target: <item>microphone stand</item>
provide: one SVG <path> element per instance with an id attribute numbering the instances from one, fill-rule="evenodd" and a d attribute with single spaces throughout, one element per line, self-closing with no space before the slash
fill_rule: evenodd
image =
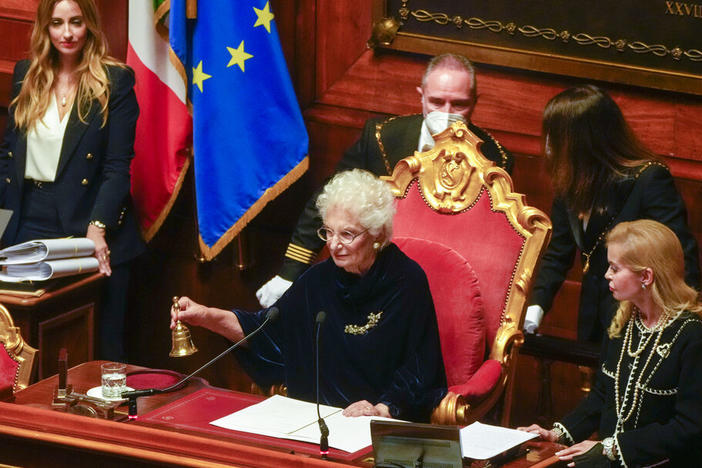
<path id="1" fill-rule="evenodd" d="M 277 319 L 279 312 L 278 307 L 272 307 L 268 310 L 264 322 L 257 328 L 249 334 L 244 337 L 202 366 L 179 381 L 172 385 L 163 389 L 157 389 L 155 388 L 122 392 L 120 397 L 128 399 L 128 418 L 131 420 L 137 418 L 137 398 L 139 397 L 167 393 L 178 390 L 184 386 L 191 378 L 217 361 L 225 355 L 237 348 L 240 344 L 257 334 L 262 329 L 270 322 Z"/>
<path id="2" fill-rule="evenodd" d="M 316 402 L 318 418 L 318 423 L 321 435 L 320 438 L 320 454 L 323 459 L 328 459 L 329 449 L 328 439 L 329 433 L 329 429 L 320 413 L 319 380 L 319 340 L 321 325 L 324 321 L 326 317 L 326 313 L 323 311 L 319 311 L 315 320 L 315 361 L 316 383 Z"/>

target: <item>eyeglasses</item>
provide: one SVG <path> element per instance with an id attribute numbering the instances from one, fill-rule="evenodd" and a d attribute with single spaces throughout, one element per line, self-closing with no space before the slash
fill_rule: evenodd
<path id="1" fill-rule="evenodd" d="M 339 243 L 346 244 L 350 244 L 358 237 L 369 230 L 366 229 L 358 233 L 355 233 L 345 230 L 339 233 L 336 233 L 332 230 L 326 227 L 322 227 L 317 230 L 317 234 L 319 238 L 325 242 L 327 242 L 332 239 L 336 235 Z"/>

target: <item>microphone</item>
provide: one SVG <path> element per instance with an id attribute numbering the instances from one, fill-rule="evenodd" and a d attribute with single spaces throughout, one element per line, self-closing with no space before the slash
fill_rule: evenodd
<path id="1" fill-rule="evenodd" d="M 329 430 L 324 420 L 321 416 L 320 411 L 319 382 L 319 339 L 321 327 L 322 324 L 326 318 L 326 314 L 324 311 L 320 311 L 316 316 L 315 321 L 315 361 L 316 383 L 316 402 L 318 417 L 318 423 L 321 435 L 320 438 L 320 453 L 323 459 L 328 459 L 329 447 L 328 441 Z"/>
<path id="2" fill-rule="evenodd" d="M 122 392 L 120 397 L 128 399 L 129 411 L 128 415 L 129 419 L 136 419 L 137 415 L 137 409 L 136 400 L 138 397 L 166 393 L 177 390 L 183 387 L 188 380 L 217 361 L 225 355 L 237 348 L 242 343 L 255 335 L 269 323 L 275 321 L 280 313 L 278 307 L 272 307 L 267 311 L 265 321 L 257 328 L 237 342 L 196 370 L 176 383 L 164 389 L 158 389 L 154 388 Z"/>

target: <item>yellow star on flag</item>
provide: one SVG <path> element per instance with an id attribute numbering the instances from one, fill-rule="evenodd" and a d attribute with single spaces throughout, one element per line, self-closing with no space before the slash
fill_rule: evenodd
<path id="1" fill-rule="evenodd" d="M 203 89 L 203 82 L 212 76 L 207 74 L 202 71 L 202 62 L 201 60 L 197 66 L 193 68 L 193 76 L 192 80 L 195 85 L 199 88 L 200 92 L 204 92 Z"/>
<path id="2" fill-rule="evenodd" d="M 274 19 L 274 15 L 270 11 L 269 3 L 268 1 L 262 10 L 253 7 L 253 8 L 258 18 L 254 26 L 255 27 L 263 25 L 269 34 L 270 32 L 270 22 Z"/>
<path id="3" fill-rule="evenodd" d="M 244 49 L 244 41 L 242 40 L 237 49 L 232 48 L 227 46 L 227 50 L 231 53 L 231 58 L 226 67 L 229 67 L 235 64 L 239 66 L 242 72 L 246 71 L 245 70 L 245 61 L 253 57 L 253 55 L 247 53 Z"/>

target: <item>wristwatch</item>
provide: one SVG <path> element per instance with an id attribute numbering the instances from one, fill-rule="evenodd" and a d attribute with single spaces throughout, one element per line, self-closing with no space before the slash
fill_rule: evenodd
<path id="1" fill-rule="evenodd" d="M 603 449 L 603 453 L 608 459 L 612 461 L 616 460 L 615 453 L 615 447 L 614 442 L 615 442 L 613 437 L 606 437 L 602 442 Z"/>
<path id="2" fill-rule="evenodd" d="M 89 225 L 93 225 L 100 229 L 104 230 L 106 229 L 106 225 L 100 221 L 96 220 L 91 220 L 89 223 Z"/>

